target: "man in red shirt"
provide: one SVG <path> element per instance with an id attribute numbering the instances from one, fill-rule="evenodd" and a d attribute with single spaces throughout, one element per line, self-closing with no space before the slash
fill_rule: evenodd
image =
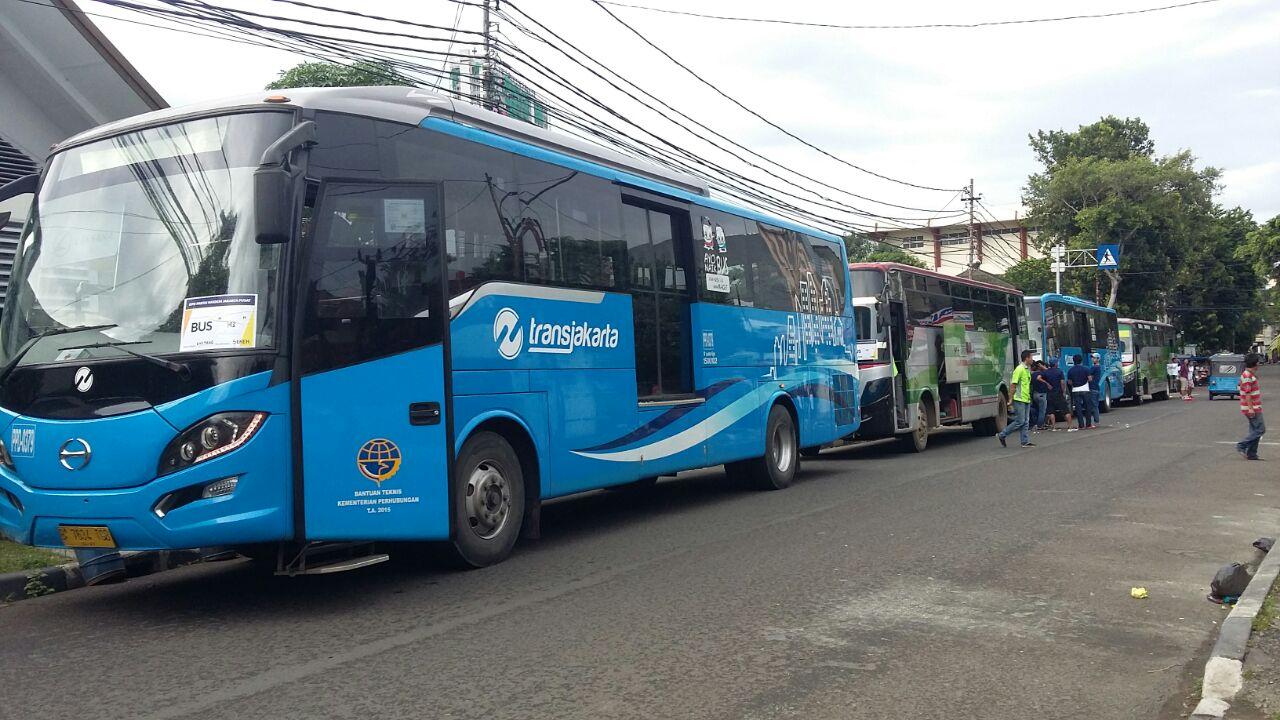
<path id="1" fill-rule="evenodd" d="M 1248 433 L 1244 439 L 1237 443 L 1237 450 L 1249 460 L 1260 460 L 1258 453 L 1259 442 L 1265 432 L 1260 395 L 1260 387 L 1255 373 L 1258 363 L 1258 355 L 1251 353 L 1245 357 L 1245 370 L 1240 376 L 1238 388 L 1241 410 L 1248 421 Z"/>

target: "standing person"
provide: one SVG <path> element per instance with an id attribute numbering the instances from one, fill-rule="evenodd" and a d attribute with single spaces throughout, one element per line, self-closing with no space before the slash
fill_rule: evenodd
<path id="1" fill-rule="evenodd" d="M 1047 393 L 1053 387 L 1043 378 L 1047 366 L 1041 361 L 1035 361 L 1033 365 L 1031 385 L 1032 389 L 1032 423 L 1033 431 L 1038 433 L 1046 429 Z"/>
<path id="2" fill-rule="evenodd" d="M 1068 432 L 1085 429 L 1092 426 L 1092 416 L 1089 411 L 1090 385 L 1090 370 L 1084 365 L 1082 355 L 1076 354 L 1073 358 L 1074 363 L 1067 373 L 1067 382 L 1070 387 L 1073 401 L 1073 411 L 1076 417 L 1076 428 L 1068 428 Z"/>
<path id="3" fill-rule="evenodd" d="M 1014 422 L 1006 426 L 998 435 L 998 440 L 1003 447 L 1007 447 L 1006 439 L 1014 430 L 1018 430 L 1020 434 L 1020 446 L 1024 448 L 1035 447 L 1030 441 L 1028 419 L 1031 397 L 1031 378 L 1030 369 L 1032 352 L 1028 350 L 1023 350 L 1020 356 L 1021 362 L 1014 370 L 1011 379 L 1015 416 Z"/>
<path id="4" fill-rule="evenodd" d="M 1100 424 L 1100 401 L 1102 372 L 1101 357 L 1099 353 L 1095 352 L 1091 354 L 1090 376 L 1089 381 L 1090 390 L 1088 410 L 1090 414 L 1091 423 L 1090 427 L 1095 428 Z"/>
<path id="5" fill-rule="evenodd" d="M 1178 377 L 1180 392 L 1183 400 L 1187 401 L 1191 400 L 1192 373 L 1192 368 L 1190 363 L 1186 358 L 1179 362 Z"/>
<path id="6" fill-rule="evenodd" d="M 1047 401 L 1047 413 L 1046 417 L 1049 430 L 1056 431 L 1057 416 L 1068 412 L 1066 401 L 1066 383 L 1064 374 L 1058 366 L 1058 359 L 1054 357 L 1049 359 L 1049 367 L 1043 371 L 1043 378 L 1049 386 L 1046 397 Z"/>
<path id="7" fill-rule="evenodd" d="M 1240 377 L 1238 386 L 1241 410 L 1248 422 L 1248 431 L 1244 439 L 1237 443 L 1237 450 L 1248 460 L 1261 460 L 1257 453 L 1261 437 L 1265 434 L 1265 425 L 1262 412 L 1260 387 L 1255 373 L 1258 362 L 1258 355 L 1251 353 L 1245 357 L 1245 369 Z"/>

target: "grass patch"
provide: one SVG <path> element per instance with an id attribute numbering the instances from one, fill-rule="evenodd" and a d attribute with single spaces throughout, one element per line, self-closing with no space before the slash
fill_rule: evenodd
<path id="1" fill-rule="evenodd" d="M 1276 591 L 1273 589 L 1264 600 L 1259 610 L 1252 623 L 1252 631 L 1256 633 L 1266 631 L 1272 628 L 1275 624 L 1277 620 Z"/>
<path id="2" fill-rule="evenodd" d="M 54 565 L 64 564 L 71 561 L 66 557 L 50 551 L 0 540 L 0 573 L 35 570 Z"/>

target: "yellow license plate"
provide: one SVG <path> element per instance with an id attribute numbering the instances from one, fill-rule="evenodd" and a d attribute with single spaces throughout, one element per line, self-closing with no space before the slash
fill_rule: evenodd
<path id="1" fill-rule="evenodd" d="M 59 525 L 58 530 L 64 545 L 71 548 L 116 548 L 116 543 L 108 527 L 102 526 L 83 526 Z"/>

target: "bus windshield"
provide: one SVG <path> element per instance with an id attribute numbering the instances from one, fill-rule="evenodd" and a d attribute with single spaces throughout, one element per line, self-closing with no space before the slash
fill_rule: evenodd
<path id="1" fill-rule="evenodd" d="M 111 356 L 113 348 L 81 346 L 126 343 L 136 352 L 162 353 L 271 347 L 273 340 L 280 246 L 256 244 L 253 217 L 253 174 L 264 148 L 290 128 L 293 115 L 276 111 L 217 116 L 132 132 L 66 150 L 52 159 L 23 235 L 15 263 L 14 284 L 0 329 L 0 360 L 7 361 L 38 334 L 81 326 L 91 329 L 38 339 L 20 361 L 23 365 Z M 203 333 L 187 332 L 194 318 Z"/>

